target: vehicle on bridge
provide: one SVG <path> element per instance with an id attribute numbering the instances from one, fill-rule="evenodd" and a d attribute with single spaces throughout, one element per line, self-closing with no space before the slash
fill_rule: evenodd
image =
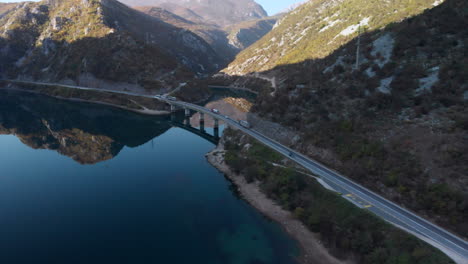
<path id="1" fill-rule="evenodd" d="M 214 108 L 210 110 L 212 111 L 212 112 L 216 114 L 220 114 L 220 111 L 217 109 Z"/>
<path id="2" fill-rule="evenodd" d="M 167 100 L 176 101 L 177 101 L 177 98 L 172 96 L 167 96 L 165 97 Z"/>
<path id="3" fill-rule="evenodd" d="M 242 126 L 246 128 L 251 128 L 251 124 L 248 122 L 244 120 L 240 120 L 239 122 L 241 126 Z"/>

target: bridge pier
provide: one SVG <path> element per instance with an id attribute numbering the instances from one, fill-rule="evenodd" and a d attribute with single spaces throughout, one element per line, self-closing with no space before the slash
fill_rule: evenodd
<path id="1" fill-rule="evenodd" d="M 189 126 L 190 126 L 190 117 L 186 116 L 184 120 L 184 125 Z"/>
<path id="2" fill-rule="evenodd" d="M 215 118 L 214 121 L 214 136 L 215 138 L 219 138 L 219 120 Z"/>
<path id="3" fill-rule="evenodd" d="M 185 115 L 186 117 L 190 117 L 191 113 L 190 109 L 186 108 L 185 109 Z"/>
<path id="4" fill-rule="evenodd" d="M 204 113 L 200 113 L 202 112 L 198 113 L 200 114 L 200 131 L 205 132 L 205 124 Z"/>
<path id="5" fill-rule="evenodd" d="M 172 104 L 171 105 L 171 113 L 178 111 L 177 110 L 177 106 L 176 106 Z"/>
<path id="6" fill-rule="evenodd" d="M 201 132 L 205 132 L 205 126 L 204 121 L 200 121 L 200 130 Z"/>

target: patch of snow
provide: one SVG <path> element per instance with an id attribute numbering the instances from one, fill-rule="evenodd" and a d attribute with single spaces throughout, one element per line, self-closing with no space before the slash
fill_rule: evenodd
<path id="1" fill-rule="evenodd" d="M 363 19 L 358 23 L 359 24 L 349 26 L 349 27 L 343 30 L 340 34 L 340 35 L 347 36 L 352 34 L 358 30 L 360 26 L 367 26 L 369 25 L 370 17 L 368 17 Z"/>
<path id="2" fill-rule="evenodd" d="M 434 7 L 439 5 L 443 3 L 445 1 L 443 0 L 436 0 L 433 4 Z"/>
<path id="3" fill-rule="evenodd" d="M 375 77 L 376 75 L 376 74 L 370 66 L 365 72 L 368 77 L 371 78 Z"/>
<path id="4" fill-rule="evenodd" d="M 340 22 L 342 21 L 340 20 L 337 20 L 329 22 L 327 26 L 324 27 L 318 32 L 321 33 L 327 30 L 335 25 Z"/>
<path id="5" fill-rule="evenodd" d="M 300 34 L 303 36 L 305 36 L 306 35 L 308 31 L 312 29 L 312 27 L 307 27 L 307 28 L 303 30 Z"/>
<path id="6" fill-rule="evenodd" d="M 371 51 L 371 55 L 375 57 L 378 53 L 379 54 L 383 57 L 379 59 L 376 62 L 379 66 L 381 68 L 390 61 L 393 52 L 395 41 L 393 37 L 390 33 L 388 33 L 383 35 L 377 39 L 373 42 L 373 50 Z"/>
<path id="7" fill-rule="evenodd" d="M 377 90 L 382 93 L 385 94 L 391 94 L 391 88 L 390 86 L 393 81 L 394 77 L 393 76 L 382 80 L 381 79 L 380 85 Z"/>
<path id="8" fill-rule="evenodd" d="M 286 16 L 276 22 L 272 29 L 275 29 L 281 25 L 284 20 Z"/>
<path id="9" fill-rule="evenodd" d="M 300 42 L 303 38 L 303 36 L 300 37 L 294 41 L 293 45 L 295 45 Z"/>
<path id="10" fill-rule="evenodd" d="M 431 92 L 432 90 L 433 85 L 439 81 L 439 76 L 438 78 L 439 72 L 439 67 L 435 67 L 429 70 L 430 72 L 429 76 L 421 79 L 419 79 L 419 88 L 415 90 L 415 93 L 416 95 L 420 95 L 424 93 L 425 92 Z"/>

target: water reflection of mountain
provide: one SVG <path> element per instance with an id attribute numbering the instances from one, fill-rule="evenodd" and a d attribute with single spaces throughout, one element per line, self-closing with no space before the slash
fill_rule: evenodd
<path id="1" fill-rule="evenodd" d="M 170 117 L 156 117 L 144 116 L 112 108 L 86 103 L 76 103 L 28 93 L 8 91 L 0 91 L 0 134 L 12 134 L 16 136 L 25 144 L 35 149 L 50 149 L 72 158 L 82 164 L 92 164 L 113 158 L 121 151 L 124 146 L 135 147 L 143 144 L 167 131 L 172 126 L 169 122 Z"/>

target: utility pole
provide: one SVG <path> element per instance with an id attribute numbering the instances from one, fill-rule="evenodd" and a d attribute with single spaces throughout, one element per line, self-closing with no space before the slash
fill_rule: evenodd
<path id="1" fill-rule="evenodd" d="M 358 70 L 359 66 L 360 47 L 361 37 L 361 32 L 360 21 L 358 24 L 358 37 L 357 44 L 356 59 L 356 63 L 355 70 Z"/>

